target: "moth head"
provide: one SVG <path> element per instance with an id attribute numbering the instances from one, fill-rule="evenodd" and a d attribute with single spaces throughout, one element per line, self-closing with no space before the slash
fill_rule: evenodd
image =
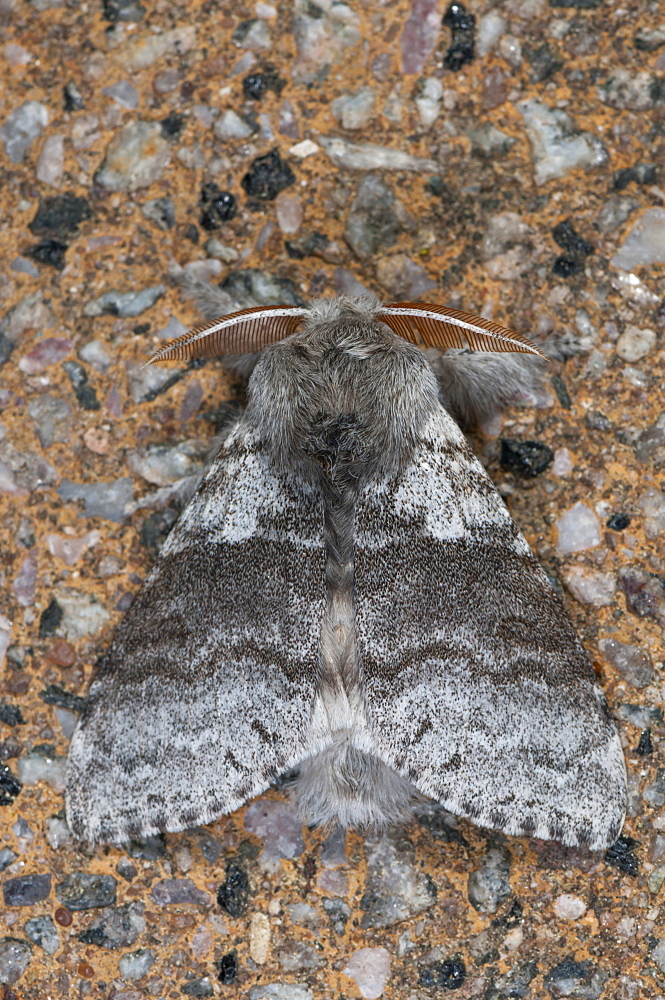
<path id="1" fill-rule="evenodd" d="M 495 322 L 473 314 L 443 306 L 421 303 L 400 302 L 368 309 L 368 318 L 385 324 L 397 335 L 412 343 L 445 351 L 451 348 L 469 348 L 476 351 L 525 353 L 545 357 L 538 348 L 525 337 L 515 333 Z M 283 306 L 266 306 L 241 310 L 199 325 L 180 337 L 169 342 L 151 357 L 148 364 L 173 359 L 184 360 L 225 355 L 253 354 L 292 335 L 310 314 L 308 308 Z"/>

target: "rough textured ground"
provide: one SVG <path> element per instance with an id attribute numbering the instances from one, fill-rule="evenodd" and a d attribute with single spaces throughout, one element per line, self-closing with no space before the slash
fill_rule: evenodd
<path id="1" fill-rule="evenodd" d="M 0 711 L 3 893 L 0 970 L 6 998 L 240 996 L 294 1000 L 326 998 L 528 997 L 633 998 L 665 996 L 665 762 L 663 758 L 663 629 L 665 625 L 665 428 L 662 333 L 665 317 L 664 105 L 665 31 L 656 3 L 585 0 L 479 0 L 464 13 L 431 0 L 265 3 L 0 0 L 0 547 L 0 644 L 5 662 Z M 426 299 L 481 312 L 545 344 L 554 358 L 542 392 L 486 426 L 475 440 L 484 462 L 562 595 L 596 667 L 622 734 L 630 776 L 630 808 L 622 842 L 605 858 L 533 841 L 490 835 L 430 807 L 410 827 L 380 840 L 300 830 L 283 791 L 275 790 L 204 829 L 122 849 L 89 849 L 73 844 L 63 819 L 62 777 L 68 739 L 96 660 L 145 576 L 178 510 L 178 481 L 197 472 L 240 392 L 218 364 L 140 371 L 151 350 L 199 318 L 168 276 L 176 264 L 200 280 L 223 282 L 232 308 L 367 288 L 386 298 Z M 534 476 L 520 447 L 513 467 L 499 439 L 539 442 Z"/>

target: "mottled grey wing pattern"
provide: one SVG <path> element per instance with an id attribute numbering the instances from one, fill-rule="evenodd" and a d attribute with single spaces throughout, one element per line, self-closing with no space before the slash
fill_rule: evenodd
<path id="1" fill-rule="evenodd" d="M 284 477 L 274 474 L 252 429 L 241 420 L 169 537 L 157 564 L 119 628 L 90 691 L 89 700 L 71 744 L 67 789 L 68 820 L 76 835 L 90 840 L 115 842 L 204 823 L 241 805 L 301 758 L 309 724 L 317 676 L 324 587 L 325 560 L 320 496 L 301 486 L 293 493 Z"/>
<path id="2" fill-rule="evenodd" d="M 625 810 L 625 767 L 619 739 L 591 667 L 558 600 L 500 498 L 451 418 L 442 409 L 426 428 L 412 464 L 395 479 L 365 490 L 358 507 L 355 559 L 356 624 L 369 723 L 381 758 L 455 813 L 510 834 L 527 834 L 600 849 L 616 840 Z"/>

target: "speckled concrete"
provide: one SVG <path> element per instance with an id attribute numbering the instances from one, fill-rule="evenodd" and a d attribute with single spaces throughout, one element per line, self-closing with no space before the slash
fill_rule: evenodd
<path id="1" fill-rule="evenodd" d="M 0 648 L 6 653 L 0 711 L 2 759 L 24 788 L 3 775 L 0 973 L 7 999 L 221 996 L 307 1000 L 347 998 L 507 997 L 655 998 L 665 996 L 665 763 L 662 756 L 665 492 L 662 331 L 665 323 L 664 29 L 655 3 L 523 0 L 468 5 L 466 14 L 431 0 L 344 3 L 89 2 L 0 0 L 0 585 Z M 96 660 L 148 571 L 179 506 L 175 481 L 196 474 L 241 391 L 217 363 L 144 372 L 139 367 L 158 345 L 200 318 L 173 280 L 176 265 L 198 280 L 225 282 L 231 308 L 367 288 L 388 300 L 411 296 L 483 313 L 542 343 L 553 357 L 542 391 L 480 430 L 474 444 L 565 601 L 620 724 L 630 776 L 630 815 L 614 859 L 488 833 L 431 808 L 384 840 L 299 829 L 282 789 L 203 829 L 122 850 L 74 846 L 63 820 L 62 776 L 69 735 Z M 535 440 L 551 449 L 554 461 L 532 479 L 500 463 L 500 439 Z M 251 179 L 253 161 L 274 151 L 266 187 Z M 74 871 L 107 879 L 67 879 Z"/>

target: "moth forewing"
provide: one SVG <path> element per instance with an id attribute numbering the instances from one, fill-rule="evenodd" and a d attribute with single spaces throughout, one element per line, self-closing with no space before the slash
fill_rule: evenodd
<path id="1" fill-rule="evenodd" d="M 621 746 L 593 671 L 556 595 L 447 408 L 476 416 L 533 377 L 538 348 L 494 323 L 443 307 L 339 298 L 301 307 L 267 307 L 241 311 L 203 325 L 157 352 L 153 360 L 262 350 L 248 384 L 248 406 L 173 530 L 152 573 L 119 628 L 98 673 L 70 747 L 66 808 L 73 832 L 92 841 L 117 841 L 201 824 L 238 807 L 288 769 L 299 767 L 296 795 L 306 820 L 380 826 L 408 818 L 413 795 L 426 794 L 482 825 L 601 849 L 616 839 L 625 812 L 626 780 Z M 435 371 L 414 341 L 417 335 L 443 349 L 463 339 L 483 351 L 447 350 Z"/>

